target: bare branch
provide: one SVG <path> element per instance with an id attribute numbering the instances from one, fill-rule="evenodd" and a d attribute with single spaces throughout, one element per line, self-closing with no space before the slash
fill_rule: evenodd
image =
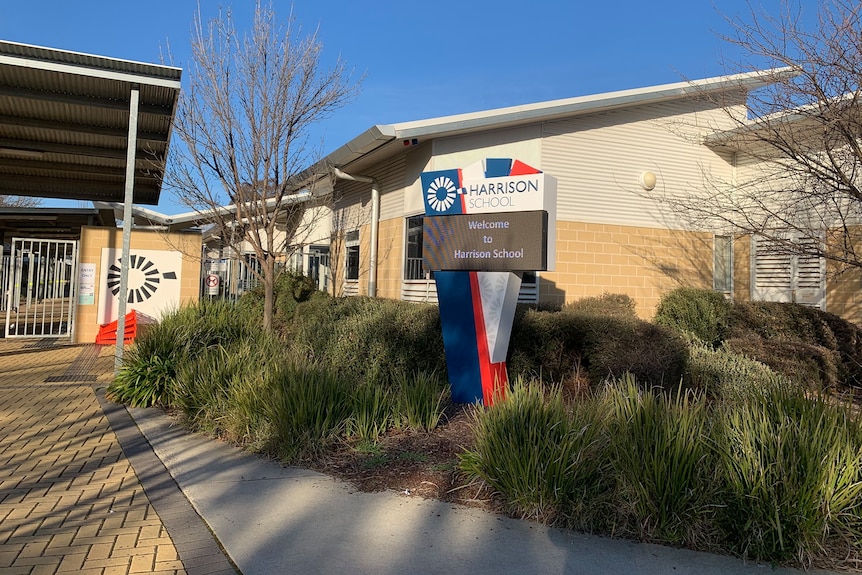
<path id="1" fill-rule="evenodd" d="M 272 6 L 256 2 L 251 29 L 242 34 L 236 30 L 230 9 L 222 11 L 214 20 L 204 23 L 198 10 L 192 30 L 192 61 L 174 129 L 180 143 L 166 182 L 181 202 L 208 218 L 234 250 L 250 249 L 262 265 L 261 278 L 265 293 L 265 329 L 271 326 L 275 260 L 287 256 L 286 250 L 298 246 L 298 236 L 309 231 L 309 209 L 319 209 L 327 191 L 328 177 L 319 184 L 314 179 L 299 181 L 299 173 L 319 159 L 320 149 L 309 145 L 309 132 L 315 123 L 329 116 L 357 94 L 360 81 L 353 79 L 344 62 L 339 59 L 327 69 L 321 60 L 322 46 L 316 32 L 305 36 L 291 16 L 284 25 L 278 22 Z M 236 207 L 230 212 L 215 209 L 228 203 Z"/>
<path id="2" fill-rule="evenodd" d="M 712 101 L 724 110 L 732 128 L 723 127 L 707 138 L 707 144 L 736 164 L 734 181 L 724 181 L 704 171 L 702 186 L 677 196 L 659 191 L 649 194 L 693 226 L 740 235 L 755 235 L 765 238 L 775 253 L 818 256 L 832 261 L 838 273 L 850 268 L 862 268 L 860 249 L 862 222 L 862 142 L 862 72 L 862 5 L 852 0 L 821 0 L 813 13 L 811 3 L 787 0 L 778 14 L 770 14 L 750 8 L 746 16 L 728 19 L 734 31 L 723 39 L 743 54 L 738 62 L 725 62 L 728 74 L 770 68 L 762 73 L 768 85 L 749 94 L 741 115 L 739 102 Z M 786 74 L 789 67 L 796 75 Z"/>

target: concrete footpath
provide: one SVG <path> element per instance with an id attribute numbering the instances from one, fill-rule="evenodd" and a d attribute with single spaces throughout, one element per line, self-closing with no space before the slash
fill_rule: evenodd
<path id="1" fill-rule="evenodd" d="M 801 571 L 774 568 L 723 556 L 577 534 L 437 501 L 420 499 L 393 492 L 369 493 L 357 492 L 346 483 L 312 471 L 284 467 L 212 440 L 183 432 L 158 410 L 130 409 L 131 415 L 162 462 L 244 575 L 281 573 L 360 574 L 513 574 L 517 573 L 600 574 L 789 574 Z"/>
<path id="2" fill-rule="evenodd" d="M 159 409 L 130 409 L 104 400 L 104 388 L 112 376 L 113 360 L 111 348 L 0 339 L 0 575 L 76 573 L 90 575 L 158 573 L 174 575 L 369 574 L 511 574 L 520 573 L 577 574 L 787 574 L 803 572 L 747 563 L 734 558 L 582 535 L 437 501 L 425 500 L 393 492 L 363 493 L 338 480 L 305 469 L 287 468 L 216 441 L 185 432 Z"/>

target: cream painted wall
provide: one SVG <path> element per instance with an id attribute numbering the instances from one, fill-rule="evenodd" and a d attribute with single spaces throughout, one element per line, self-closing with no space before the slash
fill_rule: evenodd
<path id="1" fill-rule="evenodd" d="M 677 229 L 685 229 L 686 225 L 665 206 L 646 196 L 637 179 L 643 171 L 650 171 L 657 175 L 657 185 L 652 195 L 684 195 L 693 190 L 699 190 L 719 179 L 729 181 L 733 173 L 732 165 L 726 159 L 702 144 L 702 138 L 713 130 L 712 126 L 724 118 L 724 113 L 706 102 L 680 101 L 602 113 L 546 123 L 542 143 L 542 169 L 558 179 L 558 220 Z"/>

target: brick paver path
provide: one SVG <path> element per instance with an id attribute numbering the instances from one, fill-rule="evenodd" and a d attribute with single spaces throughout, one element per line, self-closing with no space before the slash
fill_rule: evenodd
<path id="1" fill-rule="evenodd" d="M 92 387 L 98 378 L 110 373 L 113 359 L 109 349 L 63 345 L 40 347 L 34 344 L 2 341 L 0 345 L 0 575 L 69 573 L 94 574 L 160 573 L 177 575 L 186 573 L 164 526 L 149 501 L 106 418 Z"/>

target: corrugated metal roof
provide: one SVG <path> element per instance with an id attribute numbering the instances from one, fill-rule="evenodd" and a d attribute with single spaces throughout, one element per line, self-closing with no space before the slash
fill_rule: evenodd
<path id="1" fill-rule="evenodd" d="M 182 69 L 174 67 L 131 61 L 51 48 L 4 41 L 0 41 L 0 54 L 29 59 L 39 62 L 48 62 L 78 66 L 91 70 L 100 70 L 136 74 L 151 78 L 159 78 L 180 81 Z"/>
<path id="2" fill-rule="evenodd" d="M 115 59 L 35 46 L 0 41 L 0 194 L 91 200 L 122 201 L 124 197 L 126 150 L 128 133 L 130 96 L 133 86 L 139 88 L 138 135 L 136 156 L 134 202 L 146 204 L 158 203 L 168 150 L 171 128 L 179 97 L 181 70 L 177 68 Z"/>

